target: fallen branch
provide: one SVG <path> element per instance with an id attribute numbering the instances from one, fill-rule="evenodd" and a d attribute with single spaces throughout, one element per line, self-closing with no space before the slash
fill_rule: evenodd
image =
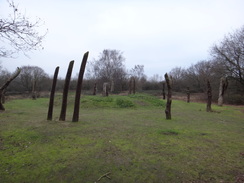
<path id="1" fill-rule="evenodd" d="M 107 175 L 111 174 L 111 172 L 107 172 L 107 173 L 101 176 L 97 181 L 99 181 L 104 177 L 108 177 L 106 178 L 110 179 L 112 178 Z"/>

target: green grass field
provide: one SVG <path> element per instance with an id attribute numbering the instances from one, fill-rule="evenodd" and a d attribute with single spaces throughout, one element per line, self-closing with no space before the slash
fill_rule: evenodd
<path id="1" fill-rule="evenodd" d="M 129 96 L 120 96 L 116 95 L 107 97 L 95 96 L 83 96 L 81 102 L 80 119 L 78 123 L 71 122 L 73 109 L 74 96 L 70 95 L 67 113 L 67 120 L 63 122 L 58 121 L 61 101 L 61 95 L 56 96 L 53 121 L 46 121 L 49 98 L 41 98 L 37 100 L 23 99 L 9 101 L 5 105 L 6 111 L 0 113 L 0 182 L 27 182 L 75 182 L 80 183 L 109 182 L 114 183 L 118 182 L 133 183 L 186 182 L 198 183 L 211 182 L 241 182 L 244 174 L 244 117 L 243 108 L 231 106 L 220 107 L 213 105 L 214 112 L 207 114 L 205 104 L 199 103 L 187 103 L 183 101 L 172 101 L 172 120 L 166 120 L 164 112 L 165 106 L 165 101 L 146 94 L 137 94 Z"/>

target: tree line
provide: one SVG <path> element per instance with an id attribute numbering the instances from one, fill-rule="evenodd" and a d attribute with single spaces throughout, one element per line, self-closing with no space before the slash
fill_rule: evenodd
<path id="1" fill-rule="evenodd" d="M 244 26 L 225 36 L 222 41 L 210 48 L 211 60 L 203 60 L 196 63 L 187 68 L 176 67 L 168 72 L 172 80 L 172 88 L 173 92 L 184 92 L 199 93 L 206 92 L 207 81 L 211 84 L 213 92 L 213 99 L 217 99 L 220 82 L 222 82 L 224 77 L 228 81 L 227 98 L 226 102 L 236 104 L 244 104 Z M 106 83 L 110 86 L 110 92 L 117 93 L 128 90 L 130 86 L 131 77 L 135 83 L 137 91 L 146 90 L 161 90 L 165 82 L 156 74 L 154 78 L 148 79 L 144 72 L 144 65 L 136 65 L 128 71 L 124 65 L 125 59 L 122 52 L 118 50 L 113 50 L 105 49 L 100 54 L 97 59 L 90 60 L 86 69 L 86 76 L 83 82 L 83 90 L 87 91 L 96 89 L 96 91 L 101 92 L 103 88 L 103 84 Z M 6 18 L 0 18 L 0 40 L 6 43 L 9 47 L 0 46 L 0 57 L 14 57 L 20 52 L 27 53 L 28 51 L 43 48 L 42 43 L 47 31 L 40 35 L 37 29 L 43 22 L 39 19 L 33 22 L 20 11 L 13 1 L 8 1 L 10 7 L 13 13 Z M 35 66 L 23 66 L 18 69 L 19 76 L 10 82 L 13 82 L 6 88 L 6 81 L 14 75 L 6 70 L 2 69 L 0 64 L 0 86 L 4 86 L 1 90 L 0 94 L 26 94 L 36 98 L 41 91 L 50 91 L 52 79 L 42 68 Z M 56 89 L 61 91 L 65 79 L 59 78 Z M 70 90 L 75 89 L 77 78 L 73 78 L 70 84 Z M 163 75 L 166 73 L 159 73 Z"/>

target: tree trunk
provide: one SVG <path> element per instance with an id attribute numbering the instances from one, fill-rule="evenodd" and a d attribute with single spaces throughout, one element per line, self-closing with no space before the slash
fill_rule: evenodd
<path id="1" fill-rule="evenodd" d="M 32 84 L 32 99 L 35 100 L 36 100 L 37 96 L 36 89 L 36 80 L 34 77 Z"/>
<path id="2" fill-rule="evenodd" d="M 133 77 L 132 80 L 132 91 L 134 95 L 136 92 L 136 84 L 135 77 Z"/>
<path id="3" fill-rule="evenodd" d="M 207 80 L 207 104 L 206 111 L 208 112 L 212 112 L 211 106 L 212 98 L 212 91 L 211 87 L 210 82 L 211 81 Z"/>
<path id="4" fill-rule="evenodd" d="M 73 115 L 72 122 L 78 122 L 79 120 L 79 115 L 80 103 L 80 99 L 82 86 L 83 78 L 85 70 L 85 68 L 87 61 L 89 52 L 86 52 L 83 57 L 83 58 L 80 69 L 78 79 L 76 91 L 75 100 L 74 110 Z"/>
<path id="5" fill-rule="evenodd" d="M 226 91 L 228 86 L 228 82 L 227 78 L 223 77 L 220 79 L 219 94 L 218 101 L 218 105 L 221 106 L 223 105 L 223 100 L 225 91 Z"/>
<path id="6" fill-rule="evenodd" d="M 163 82 L 163 86 L 162 91 L 163 99 L 167 98 L 166 97 L 165 88 L 165 82 Z"/>
<path id="7" fill-rule="evenodd" d="M 65 121 L 66 116 L 67 102 L 68 93 L 70 81 L 73 67 L 74 61 L 71 61 L 69 64 L 69 65 L 66 76 L 63 92 L 62 106 L 59 120 L 61 121 Z"/>
<path id="8" fill-rule="evenodd" d="M 167 98 L 166 109 L 165 108 L 166 119 L 170 120 L 171 118 L 171 111 L 172 95 L 172 83 L 171 79 L 169 79 L 167 72 L 164 76 L 165 78 L 168 90 Z"/>
<path id="9" fill-rule="evenodd" d="M 53 111 L 53 107 L 54 101 L 55 91 L 57 80 L 59 69 L 59 67 L 56 67 L 53 78 L 53 81 L 51 91 L 49 105 L 47 120 L 52 120 Z"/>
<path id="10" fill-rule="evenodd" d="M 14 79 L 20 74 L 21 70 L 20 68 L 17 68 L 14 74 L 4 83 L 0 89 L 0 110 L 5 110 L 5 109 L 2 103 L 2 99 L 4 96 L 4 92 L 5 90 Z"/>
<path id="11" fill-rule="evenodd" d="M 188 86 L 187 89 L 187 103 L 190 103 L 190 90 Z"/>

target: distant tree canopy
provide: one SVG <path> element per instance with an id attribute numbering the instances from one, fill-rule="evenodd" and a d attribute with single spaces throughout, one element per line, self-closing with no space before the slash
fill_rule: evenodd
<path id="1" fill-rule="evenodd" d="M 38 27 L 42 26 L 43 22 L 39 19 L 33 22 L 30 21 L 28 17 L 21 13 L 17 6 L 15 5 L 13 1 L 8 1 L 9 5 L 9 6 L 12 10 L 12 13 L 6 18 L 0 18 L 0 40 L 1 44 L 0 49 L 0 57 L 11 57 L 20 52 L 24 52 L 25 56 L 28 51 L 34 50 L 42 48 L 42 42 L 47 32 L 47 30 L 44 34 L 40 34 L 37 30 Z"/>
<path id="2" fill-rule="evenodd" d="M 211 53 L 214 58 L 217 62 L 219 62 L 224 65 L 225 69 L 227 75 L 233 79 L 237 80 L 239 82 L 244 86 L 244 25 L 242 28 L 235 31 L 235 32 L 224 37 L 223 41 L 218 44 L 214 45 L 211 50 Z"/>

